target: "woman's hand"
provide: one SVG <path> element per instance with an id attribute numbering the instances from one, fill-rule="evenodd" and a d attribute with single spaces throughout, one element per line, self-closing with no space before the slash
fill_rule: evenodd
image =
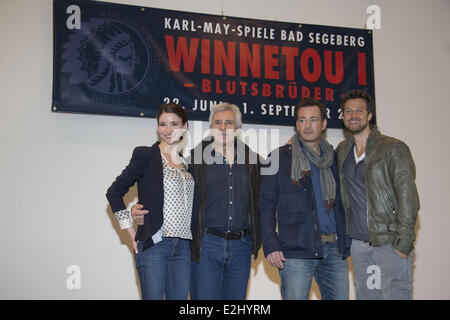
<path id="1" fill-rule="evenodd" d="M 129 228 L 127 229 L 126 229 L 131 239 L 133 251 L 137 254 L 138 254 L 137 242 L 135 240 L 136 233 L 134 229 L 135 228 Z"/>
<path id="2" fill-rule="evenodd" d="M 138 225 L 143 225 L 144 223 L 144 215 L 148 213 L 150 211 L 142 209 L 145 207 L 141 204 L 138 203 L 134 205 L 131 210 L 131 215 L 134 223 Z"/>

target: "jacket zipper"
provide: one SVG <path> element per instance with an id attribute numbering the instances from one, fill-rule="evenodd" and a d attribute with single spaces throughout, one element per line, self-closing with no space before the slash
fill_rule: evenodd
<path id="1" fill-rule="evenodd" d="M 317 237 L 318 233 L 317 224 L 317 220 L 316 209 L 317 211 L 315 199 L 314 193 L 312 190 L 311 195 L 313 209 L 312 212 L 314 223 L 314 228 L 315 234 L 314 238 L 315 242 L 314 244 L 315 250 L 315 255 L 317 258 L 318 254 L 318 241 Z M 304 183 L 304 190 L 306 193 L 306 183 Z"/>
<path id="2" fill-rule="evenodd" d="M 366 143 L 366 148 L 365 155 L 366 153 L 365 160 L 365 182 L 366 200 L 366 207 L 367 223 L 369 238 L 369 243 L 373 242 L 372 241 L 371 239 L 370 220 L 369 206 L 368 187 L 368 182 L 367 180 L 369 176 L 368 174 L 368 170 L 370 169 L 369 161 L 367 161 L 366 160 L 368 160 L 367 153 L 367 140 Z"/>

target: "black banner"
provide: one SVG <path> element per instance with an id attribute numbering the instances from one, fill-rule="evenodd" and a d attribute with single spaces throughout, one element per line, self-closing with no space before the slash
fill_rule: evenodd
<path id="1" fill-rule="evenodd" d="M 374 82 L 372 36 L 370 30 L 303 24 L 277 22 L 184 12 L 92 1 L 54 0 L 54 46 L 53 111 L 145 117 L 154 117 L 161 103 L 177 102 L 185 107 L 191 120 L 208 120 L 210 106 L 223 102 L 235 103 L 243 112 L 243 122 L 273 125 L 293 125 L 294 106 L 302 97 L 311 96 L 321 100 L 327 107 L 329 112 L 328 127 L 341 129 L 342 125 L 339 103 L 341 95 L 351 89 L 364 89 L 374 97 Z"/>

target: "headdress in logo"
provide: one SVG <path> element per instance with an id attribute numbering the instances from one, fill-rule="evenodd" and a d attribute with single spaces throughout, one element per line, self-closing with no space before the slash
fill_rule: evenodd
<path id="1" fill-rule="evenodd" d="M 144 39 L 131 25 L 123 21 L 108 19 L 93 18 L 81 23 L 81 29 L 71 34 L 63 47 L 64 49 L 62 57 L 65 61 L 62 67 L 61 72 L 69 74 L 68 85 L 82 85 L 87 96 L 97 102 L 120 105 L 132 102 L 151 89 L 159 73 L 159 58 L 152 53 L 150 40 L 148 36 Z"/>

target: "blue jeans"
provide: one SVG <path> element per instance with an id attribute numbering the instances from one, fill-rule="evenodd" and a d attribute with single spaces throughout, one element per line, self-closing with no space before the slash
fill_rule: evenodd
<path id="1" fill-rule="evenodd" d="M 313 276 L 319 287 L 320 293 L 323 300 L 344 300 L 348 299 L 349 293 L 349 273 L 347 260 L 343 260 L 339 254 L 336 243 L 323 243 L 323 259 L 286 259 L 283 269 L 279 270 L 281 281 L 281 295 L 284 300 L 307 300 L 309 295 Z"/>
<path id="2" fill-rule="evenodd" d="M 187 300 L 190 280 L 190 245 L 189 240 L 177 238 L 165 238 L 163 237 L 161 241 L 144 251 L 142 250 L 143 242 L 138 242 L 138 254 L 135 254 L 136 266 L 138 272 L 141 288 L 142 298 L 145 300 L 163 300 L 164 296 L 168 300 Z"/>
<path id="3" fill-rule="evenodd" d="M 239 240 L 226 240 L 220 237 L 209 234 L 205 234 L 201 247 L 201 256 L 200 263 L 192 262 L 191 264 L 192 278 L 190 296 L 191 300 L 245 300 L 247 291 L 248 280 L 250 272 L 252 248 L 251 235 Z"/>
<path id="4" fill-rule="evenodd" d="M 352 260 L 356 283 L 356 299 L 361 300 L 411 300 L 413 287 L 412 284 L 412 278 L 414 255 L 414 250 L 409 254 L 408 258 L 405 259 L 395 252 L 391 244 L 378 247 L 373 247 L 368 243 L 353 239 L 351 248 Z"/>

